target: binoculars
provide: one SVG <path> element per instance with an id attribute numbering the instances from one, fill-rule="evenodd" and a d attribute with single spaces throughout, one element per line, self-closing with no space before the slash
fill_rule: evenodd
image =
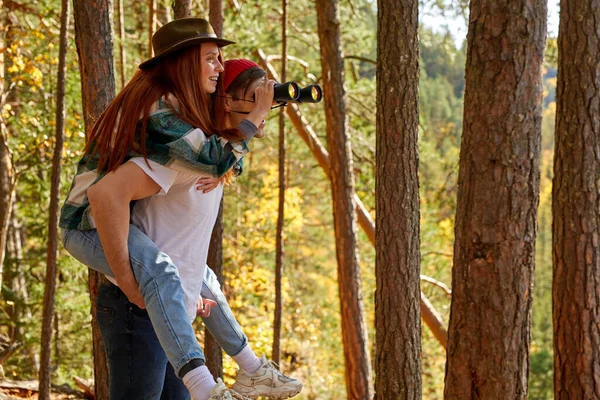
<path id="1" fill-rule="evenodd" d="M 319 85 L 313 84 L 302 88 L 296 83 L 292 81 L 274 85 L 274 101 L 280 103 L 294 102 L 313 103 L 317 103 L 321 101 L 323 97 L 322 89 Z"/>

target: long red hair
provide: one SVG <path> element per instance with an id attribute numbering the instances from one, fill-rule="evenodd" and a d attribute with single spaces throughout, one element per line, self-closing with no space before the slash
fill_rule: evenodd
<path id="1" fill-rule="evenodd" d="M 110 172 L 122 164 L 130 151 L 135 150 L 146 158 L 146 131 L 149 114 L 154 104 L 162 97 L 168 95 L 173 97 L 177 102 L 177 107 L 167 103 L 180 118 L 191 126 L 201 129 L 208 136 L 216 134 L 230 140 L 240 140 L 242 136 L 238 129 L 225 129 L 223 118 L 224 101 L 222 97 L 224 93 L 220 78 L 217 85 L 216 95 L 207 95 L 202 88 L 201 79 L 201 71 L 202 59 L 201 46 L 192 46 L 166 57 L 151 68 L 143 70 L 138 69 L 130 81 L 115 98 L 95 123 L 85 150 L 93 155 L 98 155 L 98 169 Z M 137 134 L 137 126 L 141 119 L 142 124 L 139 138 Z M 224 63 L 219 49 L 219 62 Z"/>

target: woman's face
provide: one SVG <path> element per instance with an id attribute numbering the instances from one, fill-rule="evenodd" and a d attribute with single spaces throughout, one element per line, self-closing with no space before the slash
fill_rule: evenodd
<path id="1" fill-rule="evenodd" d="M 219 47 L 214 43 L 203 43 L 201 46 L 201 82 L 202 88 L 206 94 L 213 94 L 216 90 L 219 75 L 224 69 L 222 65 L 219 61 Z"/>
<path id="2" fill-rule="evenodd" d="M 228 100 L 227 98 L 231 127 L 237 127 L 241 121 L 245 118 L 247 114 L 242 114 L 251 112 L 254 106 L 254 93 L 256 89 L 266 78 L 255 80 L 248 88 L 244 96 L 238 95 L 228 95 Z M 258 128 L 256 136 L 258 137 L 262 137 L 265 123 L 264 119 Z"/>

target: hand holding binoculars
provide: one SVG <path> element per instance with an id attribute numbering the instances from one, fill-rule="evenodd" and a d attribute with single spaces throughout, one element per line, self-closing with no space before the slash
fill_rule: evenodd
<path id="1" fill-rule="evenodd" d="M 302 88 L 295 82 L 292 81 L 274 85 L 274 101 L 280 103 L 294 102 L 307 103 L 317 103 L 321 101 L 323 97 L 322 88 L 317 84 L 313 84 Z"/>

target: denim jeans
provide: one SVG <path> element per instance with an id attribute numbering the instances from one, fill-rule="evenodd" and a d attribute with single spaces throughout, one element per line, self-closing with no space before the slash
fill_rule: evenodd
<path id="1" fill-rule="evenodd" d="M 130 303 L 122 291 L 111 283 L 107 282 L 100 285 L 96 305 L 98 322 L 107 354 L 109 370 L 110 400 L 189 400 L 191 395 L 183 383 L 176 375 L 159 342 L 147 312 Z"/>
<path id="2" fill-rule="evenodd" d="M 136 226 L 130 224 L 128 246 L 131 265 L 146 305 L 147 312 L 157 337 L 168 359 L 177 374 L 186 363 L 193 359 L 205 360 L 186 311 L 185 299 L 177 269 L 168 255 L 160 251 L 154 243 Z M 229 307 L 214 273 L 207 267 L 201 295 L 217 302 L 217 306 L 212 308 L 210 317 L 203 320 L 206 326 L 222 348 L 231 356 L 238 354 L 247 345 L 247 340 Z M 73 256 L 88 267 L 108 276 L 115 277 L 105 257 L 97 231 L 63 230 L 63 241 L 65 249 Z"/>

